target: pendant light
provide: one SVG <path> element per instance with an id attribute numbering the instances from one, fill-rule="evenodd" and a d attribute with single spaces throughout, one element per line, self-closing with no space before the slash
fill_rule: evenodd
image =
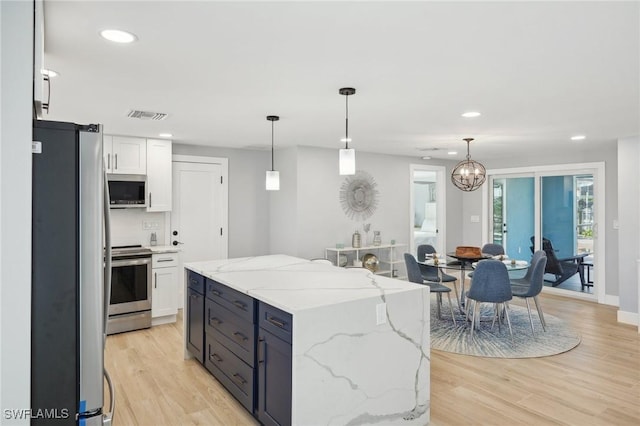
<path id="1" fill-rule="evenodd" d="M 348 145 L 351 140 L 348 134 L 348 96 L 355 94 L 356 90 L 353 88 L 342 88 L 338 90 L 340 94 L 345 96 L 346 104 L 345 125 L 346 123 L 345 138 L 340 140 L 345 143 L 345 148 L 339 150 L 339 171 L 340 175 L 354 175 L 356 170 L 355 161 L 355 150 Z"/>
<path id="2" fill-rule="evenodd" d="M 486 181 L 486 168 L 480 163 L 471 159 L 469 151 L 469 145 L 473 138 L 462 139 L 467 142 L 467 154 L 466 159 L 458 163 L 453 170 L 451 175 L 451 179 L 454 185 L 461 190 L 469 192 L 477 189 Z"/>
<path id="3" fill-rule="evenodd" d="M 279 172 L 274 169 L 274 122 L 279 120 L 279 116 L 270 115 L 266 117 L 268 121 L 271 121 L 272 134 L 271 137 L 272 141 L 271 152 L 271 170 L 266 170 L 266 190 L 271 191 L 276 191 L 280 189 Z"/>

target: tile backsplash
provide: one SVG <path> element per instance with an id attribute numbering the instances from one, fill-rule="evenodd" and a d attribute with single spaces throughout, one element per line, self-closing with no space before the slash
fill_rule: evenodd
<path id="1" fill-rule="evenodd" d="M 161 212 L 155 212 L 151 213 L 147 212 L 142 209 L 128 208 L 130 209 L 111 209 L 111 226 L 112 246 L 133 245 L 140 244 L 144 246 L 150 245 L 150 241 L 151 233 L 156 232 L 158 246 L 165 244 L 165 226 L 169 214 Z"/>

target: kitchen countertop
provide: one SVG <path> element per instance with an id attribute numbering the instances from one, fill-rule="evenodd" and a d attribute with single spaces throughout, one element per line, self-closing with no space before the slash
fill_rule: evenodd
<path id="1" fill-rule="evenodd" d="M 217 260 L 186 263 L 183 267 L 293 314 L 299 311 L 392 294 L 424 289 L 421 285 L 377 275 L 364 268 L 340 268 L 335 266 L 284 255 L 270 255 L 264 256 Z"/>
<path id="2" fill-rule="evenodd" d="M 291 407 L 291 421 L 293 425 L 332 424 L 407 426 L 428 424 L 430 415 L 430 287 L 377 275 L 363 268 L 344 268 L 284 255 L 263 256 L 185 263 L 188 269 L 292 314 Z M 188 321 L 184 321 L 186 339 Z"/>

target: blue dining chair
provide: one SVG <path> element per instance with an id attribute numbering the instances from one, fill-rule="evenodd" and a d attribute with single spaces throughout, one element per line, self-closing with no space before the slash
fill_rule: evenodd
<path id="1" fill-rule="evenodd" d="M 456 284 L 457 278 L 451 275 L 445 273 L 439 268 L 435 266 L 431 266 L 420 263 L 418 264 L 424 280 L 437 283 L 452 282 L 458 305 L 460 301 Z M 436 252 L 435 248 L 431 245 L 427 244 L 417 246 L 417 260 L 420 262 L 425 262 L 427 254 L 435 254 Z"/>
<path id="2" fill-rule="evenodd" d="M 474 329 L 479 326 L 480 318 L 480 312 L 479 310 L 481 303 L 494 303 L 494 314 L 492 328 L 497 318 L 499 327 L 503 311 L 507 321 L 511 337 L 513 340 L 513 335 L 508 311 L 508 307 L 506 303 L 512 299 L 511 285 L 507 269 L 502 261 L 489 259 L 478 262 L 474 274 L 472 285 L 466 296 L 473 303 L 469 303 L 467 307 L 467 313 L 471 312 L 471 329 L 470 338 L 473 339 Z"/>
<path id="3" fill-rule="evenodd" d="M 547 257 L 544 251 L 536 251 L 533 256 L 531 264 L 524 278 L 515 282 L 521 283 L 526 277 L 528 282 L 526 286 L 516 285 L 512 286 L 512 295 L 518 297 L 524 298 L 526 303 L 531 327 L 533 335 L 535 333 L 534 328 L 529 300 L 531 298 L 534 300 L 540 321 L 545 332 L 546 330 L 546 324 L 542 310 L 538 300 L 538 296 L 542 290 L 544 282 L 544 273 L 547 261 Z M 516 280 L 511 280 L 512 285 Z M 539 252 L 543 254 L 538 254 Z"/>
<path id="4" fill-rule="evenodd" d="M 451 289 L 448 287 L 436 282 L 432 282 L 424 280 L 418 264 L 414 256 L 409 253 L 405 253 L 404 256 L 408 278 L 409 281 L 418 284 L 429 285 L 431 293 L 437 294 L 437 315 L 440 320 L 441 318 L 442 293 L 447 293 L 449 305 L 454 325 L 457 325 L 450 296 Z"/>
<path id="5" fill-rule="evenodd" d="M 482 246 L 481 251 L 484 254 L 488 254 L 493 256 L 504 255 L 505 255 L 504 247 L 502 245 L 493 243 L 487 243 Z"/>

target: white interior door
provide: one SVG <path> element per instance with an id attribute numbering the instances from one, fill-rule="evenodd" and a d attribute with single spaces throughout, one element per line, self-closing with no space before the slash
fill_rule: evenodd
<path id="1" fill-rule="evenodd" d="M 218 159 L 183 156 L 174 156 L 173 167 L 173 206 L 171 214 L 170 243 L 177 246 L 181 249 L 181 263 L 227 258 L 228 253 L 227 242 L 227 213 L 228 209 L 227 182 L 227 166 L 226 159 Z M 180 290 L 179 307 L 183 307 L 184 293 L 184 273 L 180 272 Z M 215 162 L 197 162 L 197 160 L 204 161 L 224 160 Z"/>

